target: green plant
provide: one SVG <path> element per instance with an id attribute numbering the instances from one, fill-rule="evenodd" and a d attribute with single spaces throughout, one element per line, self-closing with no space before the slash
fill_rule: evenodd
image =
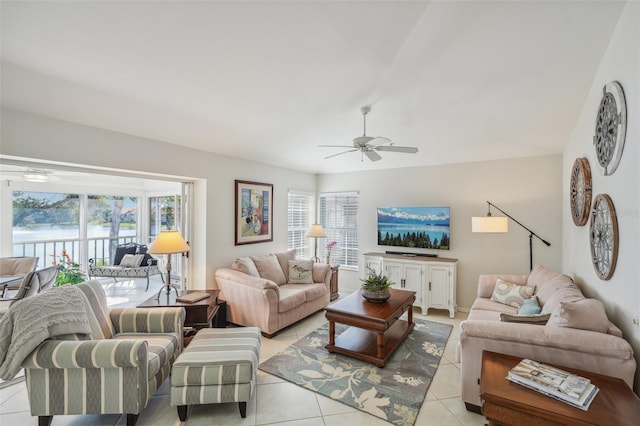
<path id="1" fill-rule="evenodd" d="M 59 257 L 56 260 L 56 255 L 51 255 L 54 259 L 51 265 L 58 265 L 59 269 L 55 284 L 57 286 L 65 284 L 77 284 L 85 281 L 85 274 L 80 269 L 80 265 L 71 259 L 66 250 L 63 249 Z"/>
<path id="2" fill-rule="evenodd" d="M 362 289 L 368 291 L 375 292 L 387 290 L 392 287 L 395 283 L 389 280 L 386 276 L 382 275 L 382 273 L 378 274 L 371 267 L 367 267 L 369 274 L 367 279 L 363 279 L 359 280 L 363 283 L 361 286 Z"/>

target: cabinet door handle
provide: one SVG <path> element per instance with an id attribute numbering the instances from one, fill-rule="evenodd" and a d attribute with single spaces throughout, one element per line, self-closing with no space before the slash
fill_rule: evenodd
<path id="1" fill-rule="evenodd" d="M 429 291 L 431 291 L 431 282 L 429 282 Z"/>
<path id="2" fill-rule="evenodd" d="M 405 286 L 405 279 L 401 279 L 401 288 L 405 288 L 406 284 Z"/>

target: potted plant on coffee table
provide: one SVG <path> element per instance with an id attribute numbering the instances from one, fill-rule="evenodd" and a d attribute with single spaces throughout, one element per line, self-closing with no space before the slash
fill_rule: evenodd
<path id="1" fill-rule="evenodd" d="M 362 291 L 362 296 L 370 302 L 385 302 L 390 296 L 389 288 L 391 288 L 395 283 L 391 281 L 385 276 L 382 273 L 378 274 L 372 269 L 368 267 L 369 274 L 366 279 L 361 279 L 362 283 L 361 287 Z"/>

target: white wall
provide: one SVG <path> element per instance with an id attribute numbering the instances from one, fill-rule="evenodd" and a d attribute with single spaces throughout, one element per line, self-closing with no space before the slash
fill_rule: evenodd
<path id="1" fill-rule="evenodd" d="M 632 322 L 640 317 L 640 178 L 639 170 L 640 158 L 639 138 L 640 134 L 640 3 L 629 1 L 622 14 L 589 92 L 589 96 L 564 153 L 563 162 L 563 225 L 564 235 L 563 266 L 564 272 L 572 276 L 587 296 L 597 298 L 604 302 L 609 317 L 623 332 L 625 337 L 633 347 L 640 366 L 640 328 Z M 598 194 L 608 194 L 614 203 L 617 214 L 619 233 L 619 251 L 616 269 L 612 278 L 607 281 L 599 280 L 590 261 L 589 223 L 582 227 L 575 226 L 571 220 L 568 198 L 568 187 L 573 163 L 577 157 L 587 157 L 591 167 L 593 191 L 593 198 Z M 627 120 L 626 141 L 620 164 L 612 176 L 602 176 L 596 167 L 597 163 L 592 143 L 596 113 L 602 96 L 602 88 L 605 84 L 617 80 L 624 89 L 627 107 Z M 636 393 L 640 385 L 640 372 L 636 371 Z"/>
<path id="2" fill-rule="evenodd" d="M 478 274 L 484 273 L 504 273 L 525 274 L 529 272 L 529 233 L 510 220 L 508 234 L 475 234 L 471 232 L 471 217 L 487 215 L 486 201 L 490 201 L 511 215 L 550 243 L 550 248 L 534 239 L 533 250 L 535 262 L 557 270 L 561 268 L 562 236 L 561 201 L 562 162 L 560 155 L 438 166 L 326 175 L 319 176 L 318 192 L 359 190 L 359 232 L 360 252 L 394 250 L 391 246 L 377 246 L 377 227 L 376 208 L 395 206 L 449 206 L 451 210 L 451 251 L 421 250 L 425 252 L 438 252 L 439 257 L 459 258 L 458 272 L 457 304 L 464 310 L 470 307 L 475 297 Z M 359 272 L 341 271 L 339 277 L 339 288 L 353 290 L 359 287 Z M 398 251 L 410 251 L 398 247 Z M 501 215 L 493 209 L 492 214 Z"/>
<path id="3" fill-rule="evenodd" d="M 315 191 L 316 175 L 308 174 L 218 155 L 161 142 L 4 109 L 1 112 L 1 155 L 93 166 L 197 178 L 196 187 L 195 229 L 190 256 L 194 265 L 193 278 L 190 289 L 215 288 L 214 272 L 217 268 L 229 265 L 236 256 L 262 255 L 268 252 L 285 250 L 287 246 L 287 192 L 293 184 L 292 189 Z M 237 179 L 270 183 L 274 184 L 273 226 L 274 242 L 234 246 L 234 181 Z"/>

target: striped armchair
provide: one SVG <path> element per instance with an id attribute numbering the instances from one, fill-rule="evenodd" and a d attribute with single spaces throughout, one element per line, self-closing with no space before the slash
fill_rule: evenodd
<path id="1" fill-rule="evenodd" d="M 63 336 L 65 339 L 48 340 L 39 345 L 23 362 L 22 366 L 25 371 L 31 414 L 39 417 L 39 425 L 50 425 L 53 415 L 72 414 L 104 414 L 127 413 L 127 425 L 134 425 L 140 413 L 160 386 L 168 378 L 172 364 L 182 351 L 182 331 L 185 313 L 183 308 L 131 309 L 108 309 L 105 292 L 97 280 L 77 285 L 88 299 L 91 310 L 88 314 L 90 326 L 92 331 L 91 340 L 80 340 L 81 336 Z"/>

